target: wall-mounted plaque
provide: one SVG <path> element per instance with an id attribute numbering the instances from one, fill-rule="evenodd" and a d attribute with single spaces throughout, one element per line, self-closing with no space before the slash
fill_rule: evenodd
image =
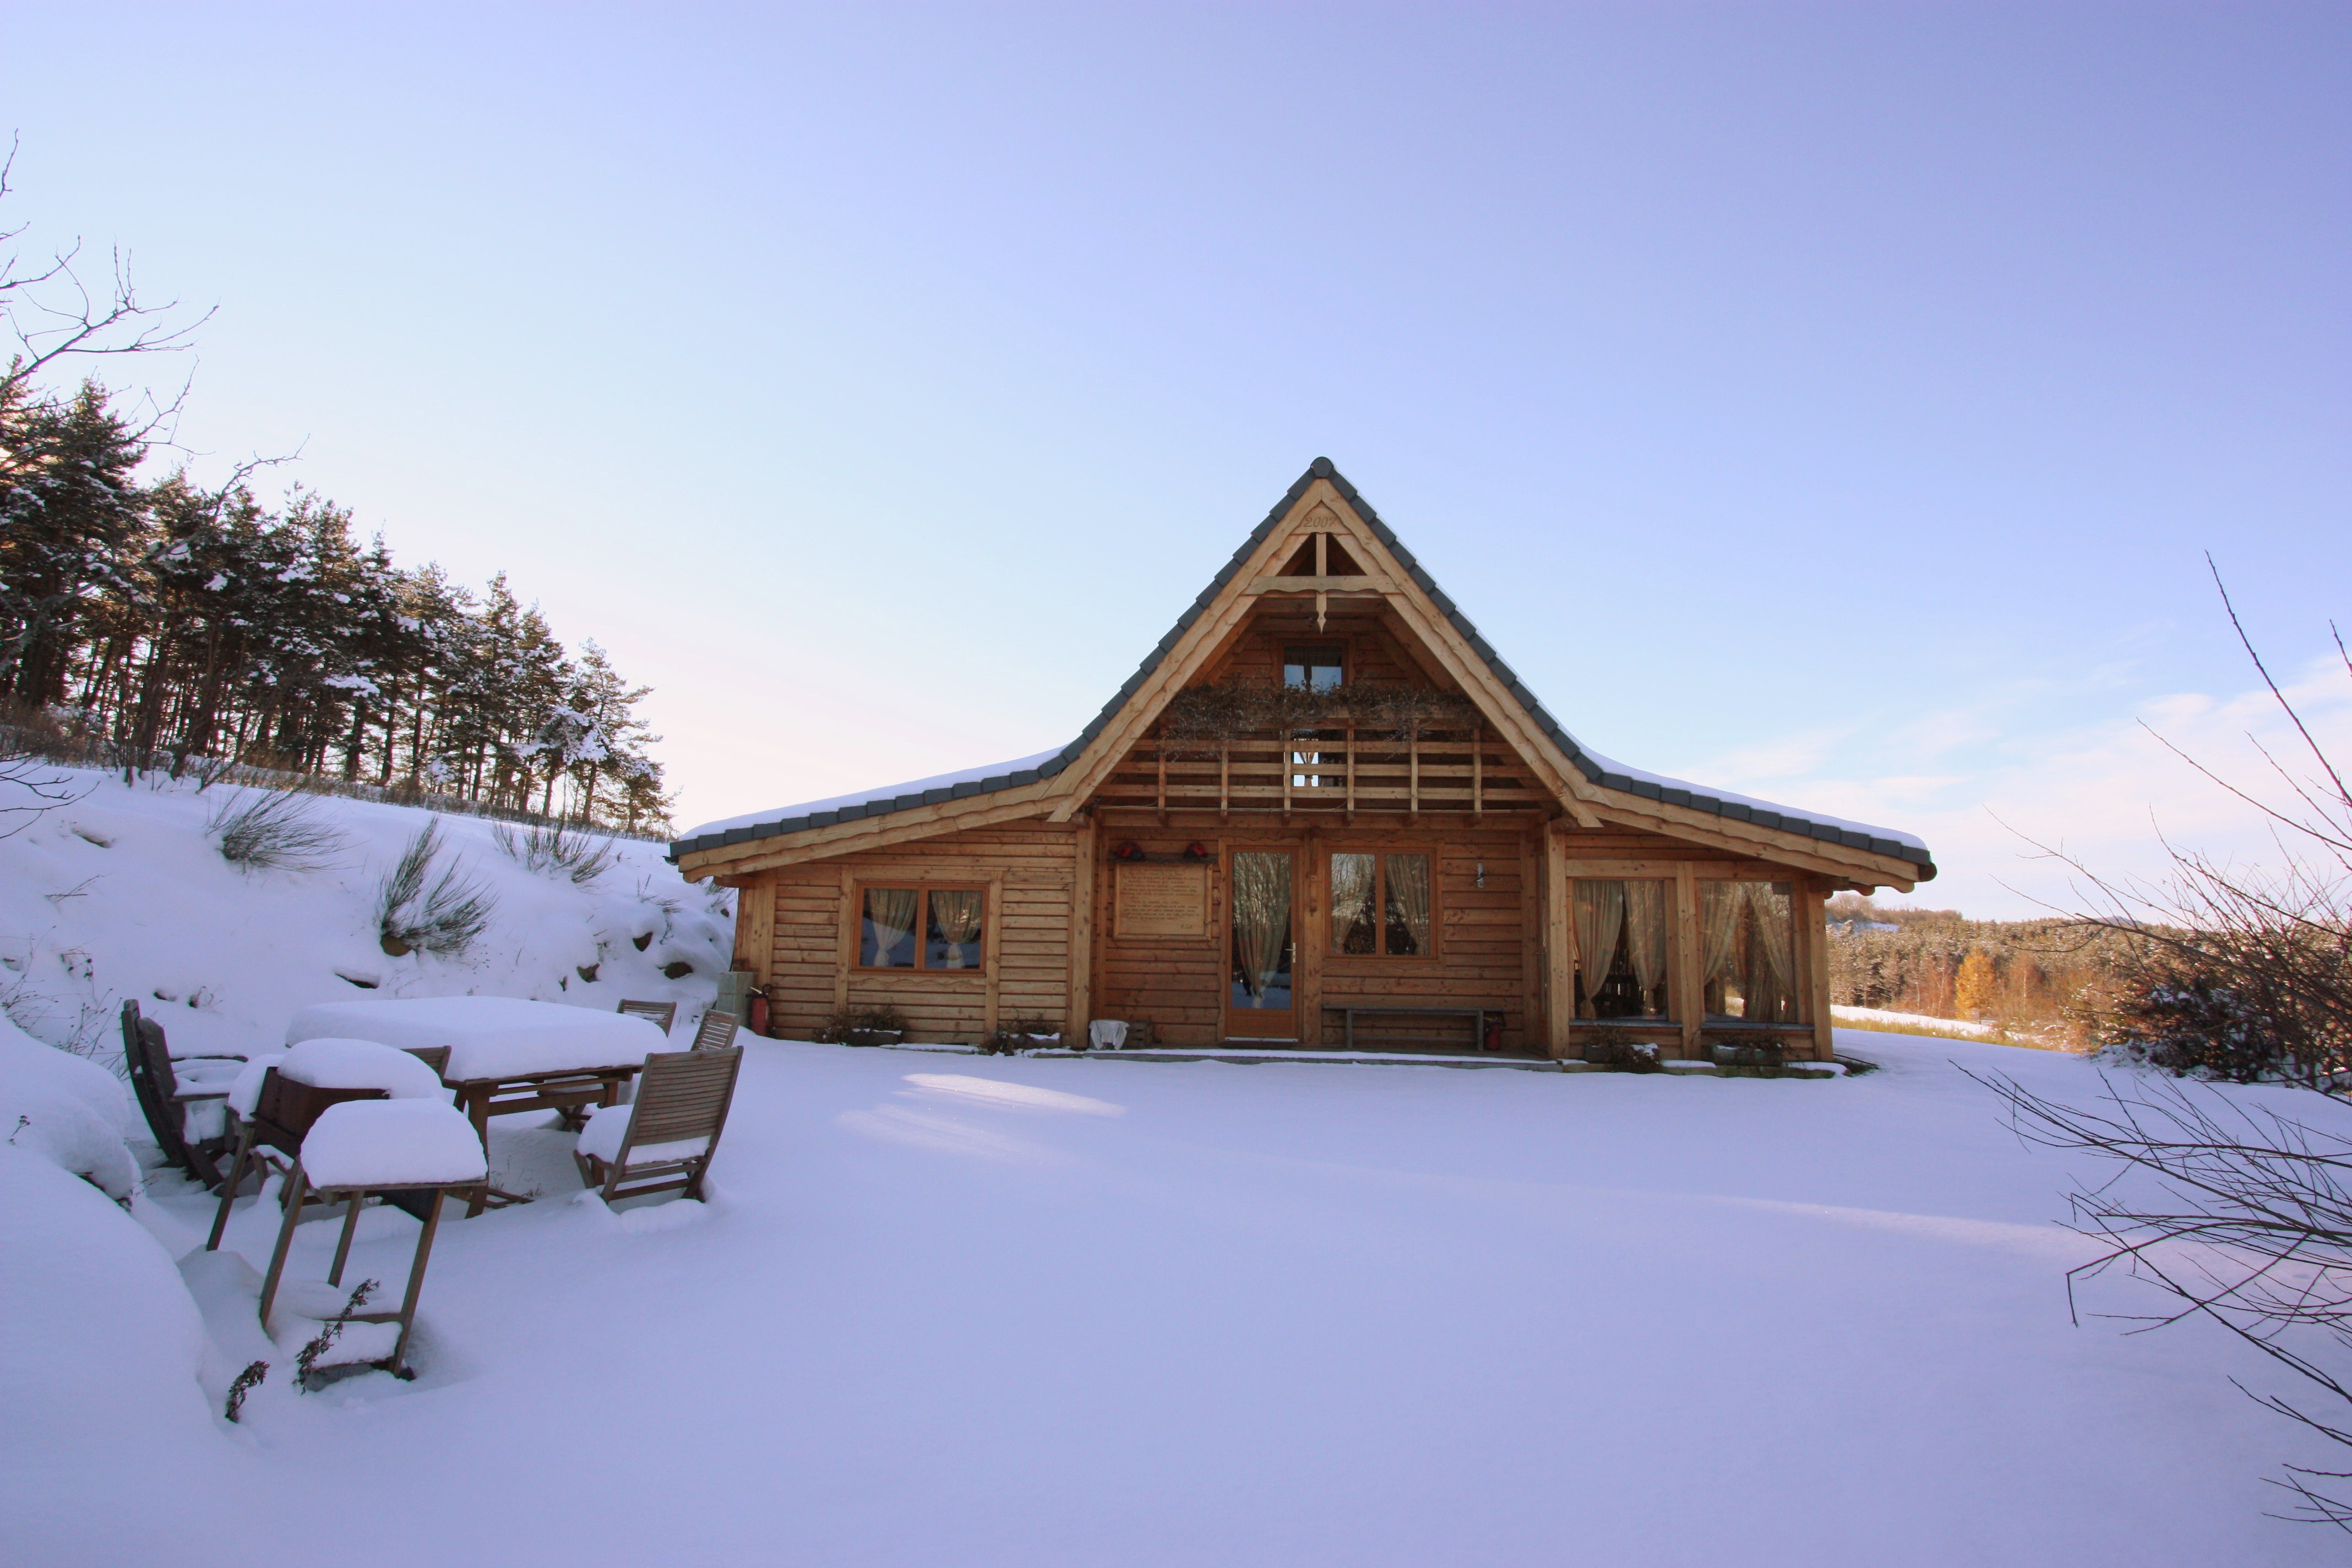
<path id="1" fill-rule="evenodd" d="M 1149 937 L 1202 939 L 1209 935 L 1207 865 L 1200 863 L 1183 864 L 1118 863 L 1115 869 L 1115 935 L 1119 938 Z"/>

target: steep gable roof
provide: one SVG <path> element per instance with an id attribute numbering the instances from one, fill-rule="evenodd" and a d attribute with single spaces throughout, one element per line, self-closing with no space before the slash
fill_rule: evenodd
<path id="1" fill-rule="evenodd" d="M 730 846 L 1039 784 L 1061 775 L 1115 721 L 1205 613 L 1218 601 L 1318 479 L 1330 484 L 1485 667 L 1532 725 L 1562 753 L 1590 785 L 1633 797 L 1791 834 L 1909 863 L 1921 881 L 1936 875 L 1932 858 L 1924 844 L 1914 836 L 1786 807 L 1657 775 L 1614 762 L 1580 744 L 1555 720 L 1329 459 L 1318 457 L 1297 480 L 1077 738 L 1058 751 L 1000 765 L 1003 771 L 977 770 L 703 825 L 672 845 L 670 858 Z"/>

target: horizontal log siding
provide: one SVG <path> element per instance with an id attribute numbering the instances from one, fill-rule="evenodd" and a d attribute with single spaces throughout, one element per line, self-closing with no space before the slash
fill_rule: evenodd
<path id="1" fill-rule="evenodd" d="M 908 1016 L 913 1040 L 976 1044 L 993 1022 L 1001 1026 L 1032 1016 L 1060 1025 L 1067 1004 L 1068 929 L 1076 831 L 1067 826 L 1021 824 L 940 836 L 890 849 L 829 858 L 778 871 L 770 994 L 773 1031 L 782 1037 L 806 1038 L 838 1005 L 893 1005 Z M 994 944 L 991 967 L 963 973 L 879 972 L 844 968 L 856 912 L 844 903 L 845 871 L 856 883 L 988 883 L 995 891 L 989 920 Z"/>
<path id="2" fill-rule="evenodd" d="M 1310 954 L 1299 954 L 1300 991 L 1320 990 L 1315 1015 L 1300 1018 L 1307 1045 L 1339 1045 L 1343 1025 L 1321 1006 L 1386 1004 L 1427 1006 L 1498 1006 L 1506 1009 L 1506 1049 L 1539 1050 L 1541 1021 L 1530 1017 L 1524 860 L 1528 841 L 1517 832 L 1374 835 L 1297 827 L 1287 834 L 1252 824 L 1253 831 L 1229 836 L 1233 844 L 1262 847 L 1286 838 L 1299 850 L 1302 878 L 1298 941 L 1328 943 L 1327 856 L 1335 849 L 1430 853 L 1435 861 L 1438 952 L 1433 961 L 1320 955 L 1319 986 L 1307 984 Z M 1112 900 L 1116 870 L 1108 861 L 1097 870 L 1095 1015 L 1152 1023 L 1156 1040 L 1171 1045 L 1210 1045 L 1222 1038 L 1228 911 L 1222 868 L 1228 836 L 1139 826 L 1105 827 L 1098 838 L 1105 855 L 1121 842 L 1135 842 L 1155 863 L 1177 859 L 1189 843 L 1199 842 L 1211 851 L 1212 937 L 1201 942 L 1117 938 Z M 1467 1020 L 1365 1019 L 1358 1028 L 1359 1047 L 1405 1036 L 1470 1038 Z M 1486 887 L 1476 886 L 1479 864 L 1486 867 Z"/>
<path id="3" fill-rule="evenodd" d="M 1157 1044 L 1212 1045 L 1222 1038 L 1222 978 L 1225 963 L 1223 878 L 1216 837 L 1176 830 L 1107 828 L 1098 834 L 1094 926 L 1097 933 L 1093 1011 L 1097 1017 L 1150 1023 Z M 1108 858 L 1110 849 L 1131 840 L 1155 863 L 1179 860 L 1189 843 L 1202 842 L 1213 855 L 1207 868 L 1211 884 L 1210 938 L 1195 942 L 1156 938 L 1120 940 L 1116 936 L 1115 896 L 1118 868 Z"/>
<path id="4" fill-rule="evenodd" d="M 1328 955 L 1323 958 L 1320 1001 L 1324 1008 L 1384 1004 L 1438 1007 L 1501 1006 L 1507 1010 L 1503 1046 L 1509 1051 L 1540 1051 L 1541 1022 L 1528 1016 L 1521 837 L 1513 833 L 1445 837 L 1433 844 L 1401 838 L 1393 847 L 1399 850 L 1435 855 L 1438 947 L 1435 962 Z M 1439 1037 L 1467 1044 L 1471 1034 L 1468 1020 L 1402 1018 L 1360 1019 L 1356 1036 L 1357 1048 L 1380 1048 L 1383 1041 Z M 1344 1041 L 1344 1027 L 1339 1015 L 1324 1011 L 1318 1044 L 1335 1048 Z M 1334 833 L 1322 840 L 1328 848 L 1380 848 L 1381 845 Z M 1477 868 L 1485 864 L 1485 888 L 1477 886 Z"/>

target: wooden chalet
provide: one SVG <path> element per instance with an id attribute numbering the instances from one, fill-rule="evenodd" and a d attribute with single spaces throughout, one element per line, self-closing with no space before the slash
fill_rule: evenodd
<path id="1" fill-rule="evenodd" d="M 736 961 L 765 988 L 774 1035 L 804 1038 L 829 1015 L 857 1005 L 894 1005 L 919 1040 L 974 1041 L 1030 1020 L 1083 1037 L 1090 1019 L 1146 1023 L 1160 1046 L 1489 1051 L 1575 1059 L 1597 1029 L 1656 1043 L 1664 1058 L 1698 1058 L 1719 1040 L 1779 1042 L 1794 1057 L 1831 1055 L 1823 900 L 1839 889 L 1908 891 L 1936 870 L 1918 839 L 1641 773 L 1589 752 L 1559 725 L 1328 459 L 1317 459 L 1078 740 L 1036 758 L 709 825 L 674 844 L 681 872 L 740 889 Z"/>

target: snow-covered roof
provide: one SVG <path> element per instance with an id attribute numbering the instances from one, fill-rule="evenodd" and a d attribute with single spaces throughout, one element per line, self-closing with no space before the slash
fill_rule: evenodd
<path id="1" fill-rule="evenodd" d="M 999 764 L 704 824 L 672 844 L 672 860 L 685 854 L 1022 785 L 1060 773 L 1108 725 L 1204 611 L 1213 603 L 1318 478 L 1332 484 L 1488 668 L 1504 689 L 1590 782 L 1603 788 L 1910 861 L 1922 868 L 1922 879 L 1934 875 L 1933 859 L 1924 842 L 1913 835 L 1779 805 L 1632 768 L 1585 748 L 1555 721 L 1328 458 L 1317 458 L 1076 740 L 1056 751 Z"/>
<path id="2" fill-rule="evenodd" d="M 747 830 L 797 831 L 778 826 L 792 819 L 834 813 L 832 820 L 842 820 L 844 809 L 887 802 L 890 810 L 954 798 L 959 795 L 1008 787 L 1014 774 L 1027 773 L 1023 782 L 1034 782 L 1042 765 L 1062 755 L 1064 747 L 1024 758 L 739 816 L 701 825 L 689 831 L 677 846 L 678 851 L 705 847 L 696 841 L 709 838 L 721 842 L 740 841 L 724 837 L 730 833 L 751 837 L 770 836 Z M 976 786 L 959 791 L 960 784 Z"/>

